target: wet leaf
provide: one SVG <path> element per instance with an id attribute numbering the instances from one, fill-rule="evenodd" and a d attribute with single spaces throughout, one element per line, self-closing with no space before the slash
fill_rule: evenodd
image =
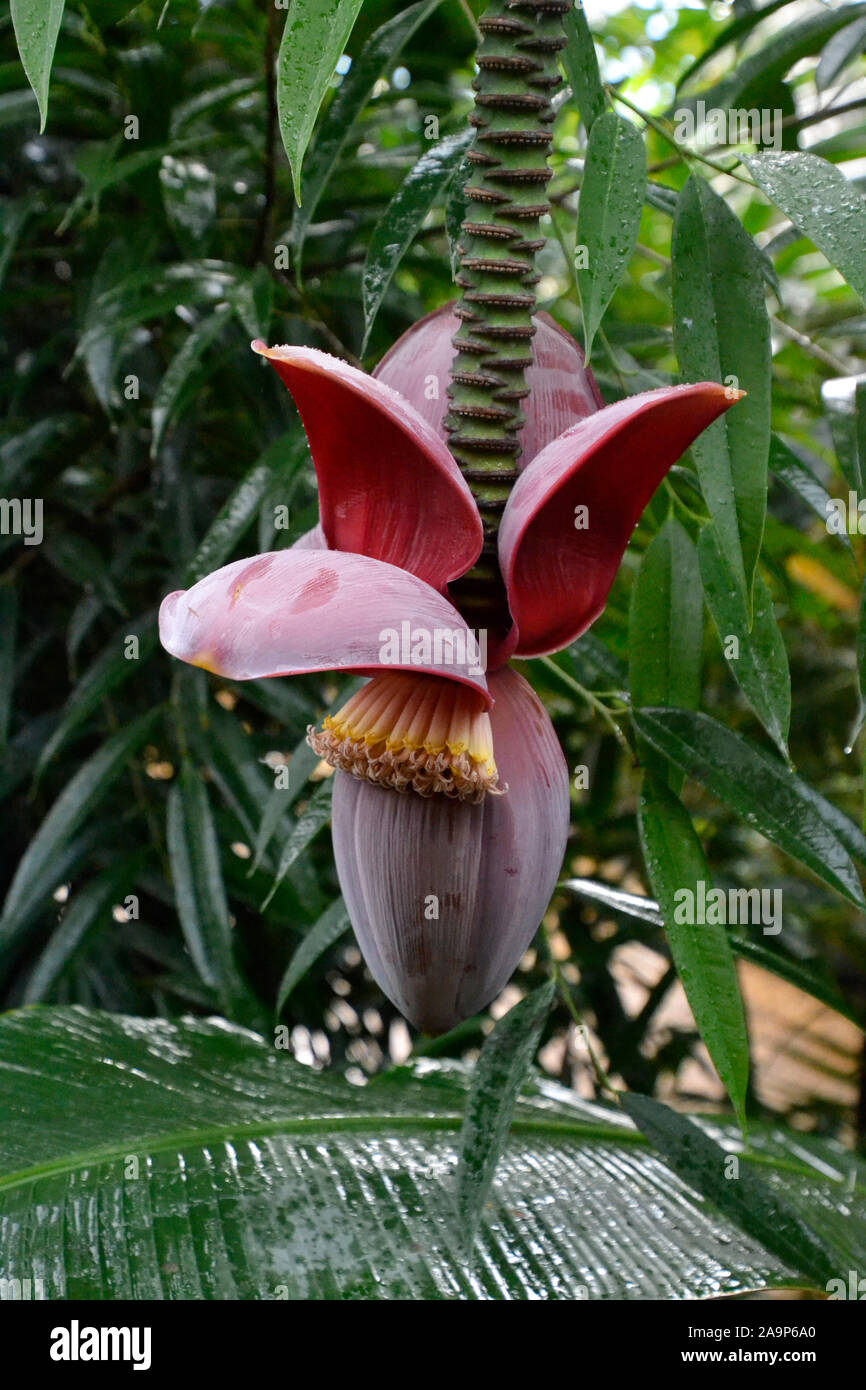
<path id="1" fill-rule="evenodd" d="M 729 940 L 735 956 L 755 964 L 789 982 L 847 1018 L 859 1028 L 862 1018 L 839 992 L 829 977 L 817 972 L 813 963 L 804 964 L 779 950 L 768 947 L 748 937 L 731 934 Z M 564 880 L 559 887 L 599 904 L 610 911 L 663 929 L 664 921 L 659 905 L 648 897 L 629 893 L 602 882 L 582 878 Z"/>
<path id="2" fill-rule="evenodd" d="M 442 0 L 420 0 L 402 10 L 373 33 L 345 76 L 322 120 L 304 172 L 304 202 L 295 211 L 291 233 L 295 272 L 300 277 L 304 240 L 318 202 L 329 182 L 353 126 L 371 96 L 375 83 L 419 27 L 438 7 Z"/>
<path id="3" fill-rule="evenodd" d="M 301 943 L 293 954 L 279 987 L 276 1008 L 277 1015 L 281 1014 L 285 1004 L 295 988 L 314 963 L 340 939 L 350 927 L 348 912 L 341 896 L 334 901 L 310 929 L 305 934 Z"/>
<path id="4" fill-rule="evenodd" d="M 38 1007 L 7 1012 L 0 1019 L 0 1256 L 6 1278 L 44 1276 L 46 1298 L 197 1300 L 207 1299 L 506 1300 L 691 1299 L 801 1284 L 799 1244 L 782 1260 L 718 1207 L 698 1198 L 664 1155 L 654 1152 L 617 1107 L 598 1106 L 540 1077 L 517 1102 L 509 1137 L 482 1211 L 472 1269 L 461 1259 L 462 1233 L 454 1231 L 452 1184 L 467 1083 L 461 1070 L 429 1060 L 358 1087 L 300 1065 L 272 1044 L 222 1020 L 167 1021 L 101 1014 L 83 1009 Z M 836 1275 L 864 1267 L 866 1256 L 862 1162 L 828 1141 L 755 1124 L 750 1153 L 744 1153 L 734 1128 L 715 1122 L 711 1132 L 739 1161 L 740 1173 L 755 1172 L 833 1249 Z M 100 1214 L 92 1223 L 78 1219 L 85 1200 Z"/>
<path id="5" fill-rule="evenodd" d="M 282 436 L 267 448 L 234 490 L 211 524 L 186 572 L 184 584 L 190 586 L 225 563 L 238 543 L 257 518 L 260 506 L 277 476 L 287 482 L 304 461 L 307 452 L 295 432 L 291 431 Z"/>
<path id="6" fill-rule="evenodd" d="M 277 101 L 280 131 L 291 169 L 297 203 L 301 204 L 301 168 L 318 112 L 335 72 L 337 63 L 345 48 L 363 0 L 292 0 L 283 31 L 277 62 Z"/>
<path id="7" fill-rule="evenodd" d="M 20 861 L 5 901 L 0 926 L 0 936 L 8 919 L 14 917 L 26 898 L 35 890 L 47 897 L 56 885 L 54 859 L 83 823 L 113 783 L 128 766 L 129 760 L 152 730 L 162 712 L 158 706 L 122 728 L 104 743 L 79 769 L 49 811 Z"/>
<path id="8" fill-rule="evenodd" d="M 605 312 L 617 288 L 637 242 L 646 186 L 646 157 L 642 138 L 634 124 L 613 112 L 606 112 L 595 120 L 590 133 L 579 202 L 577 236 L 578 255 L 586 248 L 586 267 L 578 260 L 577 275 L 584 318 L 586 359 L 590 358 L 594 339 Z"/>
<path id="9" fill-rule="evenodd" d="M 715 528 L 709 524 L 701 533 L 698 549 L 701 582 L 728 666 L 749 702 L 786 761 L 788 757 L 787 741 L 791 708 L 791 682 L 786 647 L 774 613 L 772 596 L 758 571 L 755 577 L 753 619 L 751 630 L 742 592 L 731 575 L 719 545 Z M 669 701 L 641 701 L 646 704 L 673 703 Z"/>
<path id="10" fill-rule="evenodd" d="M 709 1200 L 754 1239 L 820 1287 L 839 1274 L 845 1256 L 833 1242 L 821 1236 L 787 1199 L 752 1168 L 741 1164 L 694 1121 L 645 1096 L 626 1094 L 621 1097 L 623 1108 L 679 1176 Z"/>
<path id="11" fill-rule="evenodd" d="M 44 746 L 37 764 L 36 777 L 40 775 L 75 731 L 100 705 L 109 694 L 118 689 L 132 676 L 140 672 L 142 662 L 147 660 L 157 646 L 156 613 L 152 612 L 119 632 L 82 676 L 71 693 L 52 736 Z"/>
<path id="12" fill-rule="evenodd" d="M 763 274 L 755 244 L 723 199 L 704 180 L 691 176 L 680 195 L 673 235 L 673 281 L 674 343 L 685 381 L 714 380 L 749 393 L 699 436 L 691 446 L 706 502 L 715 524 L 722 552 L 736 583 L 743 589 L 749 614 L 755 572 L 766 512 L 767 468 L 770 434 L 771 347 Z"/>
<path id="13" fill-rule="evenodd" d="M 293 825 L 281 852 L 276 875 L 269 893 L 262 906 L 263 910 L 268 906 L 277 888 L 299 855 L 304 851 L 321 829 L 330 819 L 333 781 L 330 779 L 318 786 L 296 821 Z"/>
<path id="14" fill-rule="evenodd" d="M 24 1004 L 38 1003 L 48 997 L 63 973 L 67 970 L 89 935 L 100 929 L 117 932 L 117 925 L 112 916 L 112 908 L 121 903 L 135 885 L 136 875 L 146 856 L 146 850 L 122 857 L 120 862 L 75 891 L 58 927 L 52 934 L 30 975 L 22 1000 Z"/>
<path id="15" fill-rule="evenodd" d="M 230 915 L 221 869 L 219 849 L 207 790 L 199 772 L 186 760 L 169 794 L 167 813 L 167 841 L 175 899 L 183 935 L 197 972 L 202 981 L 217 992 L 224 1012 L 230 1017 L 247 1014 L 245 992 L 234 961 Z"/>
<path id="16" fill-rule="evenodd" d="M 830 497 L 826 489 L 812 470 L 801 446 L 786 441 L 774 433 L 771 438 L 769 462 L 771 470 L 809 507 L 825 526 L 828 518 Z M 845 534 L 839 538 L 850 552 L 851 548 L 850 538 Z"/>
<path id="17" fill-rule="evenodd" d="M 47 119 L 50 78 L 56 44 L 64 12 L 65 0 L 10 0 L 10 10 L 19 52 L 24 69 L 38 102 L 40 118 L 40 132 L 44 131 Z"/>
<path id="18" fill-rule="evenodd" d="M 703 632 L 703 607 L 697 556 L 691 538 L 675 518 L 669 517 L 646 550 L 633 588 L 629 624 L 629 680 L 632 704 L 637 707 L 663 705 L 695 709 L 700 702 Z M 649 748 L 644 747 L 640 753 L 665 776 L 669 774 L 674 791 L 682 785 L 682 776 Z"/>
<path id="19" fill-rule="evenodd" d="M 568 43 L 563 55 L 563 61 L 572 92 L 586 130 L 591 131 L 593 124 L 605 112 L 605 97 L 593 40 L 582 3 L 573 5 L 563 20 Z"/>
<path id="20" fill-rule="evenodd" d="M 463 159 L 464 153 L 473 140 L 475 132 L 470 129 L 444 139 L 424 154 L 409 173 L 372 234 L 363 271 L 362 285 L 365 326 L 362 354 L 366 351 L 367 342 L 375 319 L 397 267 L 431 209 L 439 200 Z"/>
<path id="21" fill-rule="evenodd" d="M 555 982 L 551 980 L 531 993 L 500 1019 L 485 1042 L 475 1066 L 460 1138 L 460 1161 L 457 1176 L 457 1205 L 460 1235 L 467 1255 L 471 1251 L 483 1210 L 512 1122 L 516 1103 L 538 1045 L 540 1036 L 555 996 Z"/>
<path id="22" fill-rule="evenodd" d="M 784 851 L 810 868 L 817 877 L 860 907 L 866 903 L 851 855 L 866 861 L 866 841 L 856 825 L 770 753 L 706 715 L 672 709 L 645 709 L 633 713 L 635 727 L 648 741 L 690 777 L 698 781 Z"/>
<path id="23" fill-rule="evenodd" d="M 202 357 L 218 336 L 232 312 L 228 305 L 218 305 L 216 309 L 190 332 L 183 345 L 172 360 L 161 381 L 152 408 L 151 458 L 158 455 L 169 426 L 177 419 L 190 395 L 190 384 L 195 382 Z"/>
<path id="24" fill-rule="evenodd" d="M 198 158 L 181 159 L 167 154 L 162 161 L 159 172 L 160 183 L 167 217 L 183 253 L 192 255 L 205 254 L 212 238 L 217 211 L 216 180 L 212 171 Z"/>
<path id="25" fill-rule="evenodd" d="M 676 796 L 661 782 L 646 776 L 639 804 L 639 831 L 646 869 L 664 918 L 666 934 L 677 971 L 702 1038 L 732 1102 L 744 1132 L 746 1125 L 745 1101 L 749 1072 L 748 1036 L 733 954 L 724 923 L 696 921 L 698 894 L 711 892 L 714 882 L 690 816 Z"/>
<path id="26" fill-rule="evenodd" d="M 821 251 L 862 299 L 866 300 L 866 201 L 856 187 L 833 164 L 817 155 L 801 152 L 767 152 L 746 158 L 746 163 L 762 190 Z"/>

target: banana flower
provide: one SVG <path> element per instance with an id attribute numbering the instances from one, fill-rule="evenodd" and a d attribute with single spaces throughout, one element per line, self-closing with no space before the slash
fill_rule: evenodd
<path id="1" fill-rule="evenodd" d="M 393 1003 L 423 1032 L 440 1034 L 483 1009 L 502 990 L 540 925 L 562 865 L 569 825 L 569 773 L 549 716 L 529 684 L 507 662 L 557 652 L 584 632 L 602 611 L 631 533 L 663 476 L 697 436 L 738 397 L 714 382 L 657 389 L 605 406 L 576 342 L 547 315 L 538 314 L 521 446 L 526 461 L 505 506 L 498 532 L 498 557 L 512 623 L 507 632 L 474 633 L 449 597 L 449 588 L 472 568 L 483 546 L 479 508 L 445 441 L 446 389 L 458 320 L 448 306 L 410 327 L 370 375 L 313 348 L 254 344 L 289 388 L 304 422 L 318 481 L 321 523 L 295 547 L 234 562 L 164 600 L 160 614 L 161 643 L 174 656 L 233 680 L 333 670 L 363 672 L 371 679 L 309 739 L 335 769 L 332 829 L 337 872 L 355 933 L 372 974 Z"/>

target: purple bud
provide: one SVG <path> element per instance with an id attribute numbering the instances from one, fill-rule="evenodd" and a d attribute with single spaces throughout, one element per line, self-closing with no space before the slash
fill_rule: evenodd
<path id="1" fill-rule="evenodd" d="M 334 791 L 333 836 L 338 874 L 357 938 L 373 976 L 402 1013 L 423 1032 L 438 1035 L 485 1008 L 504 987 L 537 931 L 554 890 L 563 859 L 569 824 L 569 782 L 565 760 L 547 713 L 529 684 L 507 667 L 488 678 L 495 702 L 491 715 L 496 763 L 504 795 L 489 794 L 479 803 L 395 791 L 337 772 Z"/>

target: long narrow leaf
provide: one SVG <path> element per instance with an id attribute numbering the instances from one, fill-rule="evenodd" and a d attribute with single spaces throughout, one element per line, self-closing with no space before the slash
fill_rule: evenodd
<path id="1" fill-rule="evenodd" d="M 743 595 L 731 576 L 720 547 L 714 527 L 708 526 L 702 530 L 698 548 L 701 581 L 729 668 L 770 736 L 784 757 L 788 759 L 787 740 L 791 707 L 791 683 L 786 649 L 773 609 L 772 597 L 759 572 L 755 576 L 753 618 L 751 629 Z M 646 700 L 641 703 L 658 704 L 670 702 Z"/>
<path id="2" fill-rule="evenodd" d="M 277 102 L 281 136 L 291 168 L 297 202 L 301 204 L 301 168 L 318 112 L 361 7 L 362 0 L 293 0 L 284 28 L 277 61 Z"/>
<path id="3" fill-rule="evenodd" d="M 646 183 L 646 158 L 642 136 L 631 122 L 611 111 L 601 115 L 592 123 L 581 188 L 577 233 L 577 246 L 586 252 L 586 265 L 579 261 L 577 274 L 584 320 L 586 359 L 590 358 L 595 335 L 636 245 L 643 206 Z"/>
<path id="4" fill-rule="evenodd" d="M 467 1253 L 471 1250 L 481 1217 L 482 1210 L 510 1129 L 518 1097 L 537 1047 L 540 1035 L 554 998 L 555 984 L 550 980 L 512 1008 L 498 1023 L 486 1041 L 476 1064 L 467 1101 L 460 1143 L 460 1161 L 457 1178 L 457 1207 L 463 1244 Z"/>
<path id="5" fill-rule="evenodd" d="M 150 733 L 163 710 L 157 707 L 121 729 L 102 745 L 83 765 L 67 785 L 41 824 L 20 862 L 5 901 L 0 926 L 15 914 L 25 898 L 38 885 L 47 897 L 55 885 L 51 872 L 52 862 L 63 845 L 69 841 L 113 783 L 129 764 L 130 759 Z"/>
<path id="6" fill-rule="evenodd" d="M 342 937 L 350 926 L 348 912 L 342 897 L 336 899 L 308 931 L 291 959 L 279 986 L 276 1008 L 277 1015 L 279 1015 L 292 992 L 314 963 Z"/>
<path id="7" fill-rule="evenodd" d="M 21 61 L 38 102 L 40 117 L 40 132 L 44 131 L 47 119 L 50 78 L 56 44 L 64 12 L 65 0 L 10 0 L 11 15 Z"/>
<path id="8" fill-rule="evenodd" d="M 710 1138 L 696 1122 L 645 1096 L 625 1094 L 621 1099 L 625 1110 L 683 1181 L 699 1191 L 750 1235 L 792 1267 L 799 1270 L 823 1289 L 839 1272 L 844 1260 L 843 1253 L 815 1231 L 797 1209 L 745 1164 L 732 1164 L 732 1155 Z"/>
<path id="9" fill-rule="evenodd" d="M 304 202 L 296 209 L 292 225 L 291 238 L 296 276 L 300 277 L 304 242 L 315 209 L 331 177 L 354 124 L 369 99 L 377 80 L 394 60 L 417 29 L 438 7 L 442 0 L 419 0 L 391 18 L 373 33 L 345 76 L 322 120 L 304 170 Z"/>
<path id="10" fill-rule="evenodd" d="M 376 317 L 396 269 L 427 215 L 451 180 L 475 134 L 471 129 L 448 137 L 426 152 L 410 171 L 372 235 L 363 272 L 362 285 L 365 329 L 362 353 L 365 349 Z"/>
<path id="11" fill-rule="evenodd" d="M 692 448 L 706 502 L 715 523 L 721 548 L 734 580 L 743 590 L 750 615 L 752 588 L 764 526 L 770 429 L 771 347 L 763 273 L 755 244 L 723 199 L 702 179 L 692 176 L 680 194 L 673 235 L 673 281 L 674 343 L 685 381 L 716 380 L 749 393 L 695 441 Z"/>
<path id="12" fill-rule="evenodd" d="M 730 1096 L 743 1129 L 746 1123 L 745 1102 L 749 1070 L 748 1037 L 734 960 L 725 926 L 721 923 L 681 920 L 695 914 L 680 913 L 679 894 L 691 892 L 694 905 L 700 892 L 712 888 L 712 877 L 688 812 L 663 783 L 646 778 L 639 805 L 639 829 L 648 876 L 661 905 L 672 956 L 703 1039 L 721 1079 Z"/>
<path id="13" fill-rule="evenodd" d="M 742 816 L 746 822 L 812 870 L 823 881 L 859 906 L 866 905 L 863 889 L 851 859 L 851 852 L 866 862 L 866 842 L 856 826 L 773 755 L 704 714 L 668 709 L 647 709 L 633 713 L 636 728 L 658 750 Z"/>

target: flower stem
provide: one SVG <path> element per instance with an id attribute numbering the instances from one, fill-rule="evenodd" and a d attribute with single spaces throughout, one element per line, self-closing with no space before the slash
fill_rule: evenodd
<path id="1" fill-rule="evenodd" d="M 622 749 L 634 760 L 635 752 L 622 728 L 602 700 L 593 692 L 587 689 L 565 671 L 549 656 L 543 656 L 537 659 L 554 675 L 558 678 L 564 686 L 584 700 L 607 724 Z"/>
<path id="2" fill-rule="evenodd" d="M 484 526 L 484 546 L 476 566 L 450 589 L 454 600 L 468 620 L 504 631 L 509 625 L 508 608 L 497 556 L 497 535 L 500 518 L 517 473 L 523 417 L 519 403 L 529 394 L 525 371 L 531 366 L 537 254 L 546 239 L 538 234 L 540 218 L 550 210 L 544 193 L 551 176 L 547 161 L 554 113 L 550 98 L 561 82 L 556 55 L 566 44 L 562 22 L 571 0 L 495 0 L 479 21 L 482 38 L 478 52 L 475 109 L 469 119 L 478 132 L 468 158 L 471 168 L 465 191 L 469 210 L 462 227 L 457 283 L 462 293 L 456 311 L 460 320 L 448 394 L 452 404 L 446 422 L 452 452 L 477 501 Z"/>

